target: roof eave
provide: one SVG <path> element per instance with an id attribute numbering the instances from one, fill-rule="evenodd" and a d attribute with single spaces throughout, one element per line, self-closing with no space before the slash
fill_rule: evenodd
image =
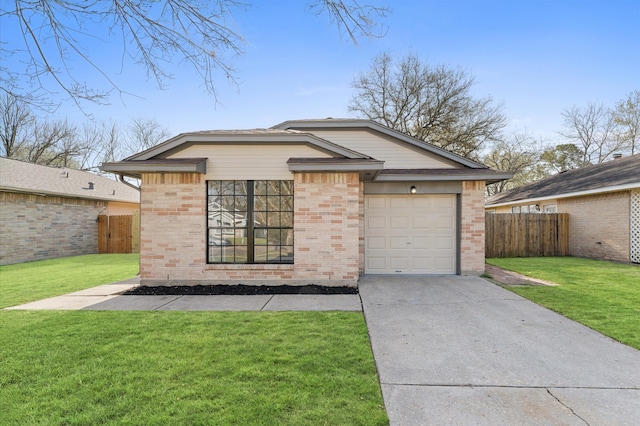
<path id="1" fill-rule="evenodd" d="M 626 184 L 594 189 L 582 191 L 578 191 L 564 194 L 549 195 L 540 197 L 533 197 L 507 201 L 491 204 L 486 204 L 485 207 L 490 208 L 509 206 L 517 204 L 525 204 L 527 203 L 543 201 L 555 199 L 562 199 L 599 194 L 623 191 L 627 190 L 638 189 L 640 188 L 640 182 L 635 182 L 637 183 Z"/>
<path id="2" fill-rule="evenodd" d="M 119 162 L 115 162 L 103 163 L 99 168 L 103 171 L 136 178 L 140 178 L 143 173 L 191 173 L 206 174 L 206 158 L 192 158 L 194 159 L 158 160 L 127 160 Z"/>
<path id="3" fill-rule="evenodd" d="M 473 169 L 462 169 L 459 173 L 440 174 L 434 173 L 414 173 L 392 174 L 386 174 L 382 173 L 377 176 L 375 181 L 384 182 L 413 181 L 484 181 L 488 184 L 497 182 L 509 179 L 513 177 L 513 173 L 509 172 L 496 172 L 492 173 L 482 172 L 474 172 Z"/>

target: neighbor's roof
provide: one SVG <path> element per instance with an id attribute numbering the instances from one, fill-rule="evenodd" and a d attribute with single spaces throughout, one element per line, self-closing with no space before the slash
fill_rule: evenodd
<path id="1" fill-rule="evenodd" d="M 140 192 L 132 187 L 117 181 L 88 172 L 67 168 L 49 167 L 0 157 L 0 191 L 25 193 L 65 197 L 136 203 L 140 202 Z M 93 182 L 93 189 L 90 189 L 89 182 Z"/>
<path id="2" fill-rule="evenodd" d="M 561 198 L 622 190 L 634 188 L 640 188 L 640 153 L 632 156 L 624 157 L 603 163 L 567 171 L 495 195 L 486 200 L 486 207 L 503 205 L 518 202 L 548 198 Z"/>

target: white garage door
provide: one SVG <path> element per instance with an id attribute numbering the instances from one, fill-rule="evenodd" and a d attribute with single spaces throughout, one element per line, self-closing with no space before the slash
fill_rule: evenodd
<path id="1" fill-rule="evenodd" d="M 365 200 L 365 273 L 370 274 L 456 274 L 456 196 L 448 194 L 428 195 L 366 195 Z"/>

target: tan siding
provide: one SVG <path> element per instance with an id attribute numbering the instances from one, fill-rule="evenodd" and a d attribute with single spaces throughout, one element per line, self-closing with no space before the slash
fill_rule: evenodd
<path id="1" fill-rule="evenodd" d="M 130 215 L 134 212 L 139 212 L 141 206 L 137 203 L 112 202 L 109 202 L 107 209 L 103 214 L 111 216 L 118 215 Z"/>
<path id="2" fill-rule="evenodd" d="M 378 160 L 385 161 L 384 167 L 388 169 L 409 168 L 455 168 L 451 164 L 440 160 L 434 155 L 430 155 L 410 147 L 406 145 L 397 143 L 367 131 L 318 131 L 314 130 L 313 134 L 337 144 L 350 149 L 372 157 Z"/>
<path id="3" fill-rule="evenodd" d="M 289 158 L 318 158 L 325 158 L 331 156 L 304 145 L 284 145 L 195 145 L 187 148 L 169 157 L 172 158 L 190 158 L 194 157 L 208 158 L 206 180 L 221 179 L 240 179 L 244 180 L 259 179 L 273 179 L 292 180 L 293 176 L 286 163 Z"/>

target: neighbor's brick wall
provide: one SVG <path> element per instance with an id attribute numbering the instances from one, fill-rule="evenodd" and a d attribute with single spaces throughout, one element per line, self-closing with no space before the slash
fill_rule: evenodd
<path id="1" fill-rule="evenodd" d="M 98 229 L 96 221 L 99 214 L 106 209 L 108 203 L 100 201 L 0 192 L 0 265 L 11 264 L 62 257 L 98 253 Z"/>
<path id="2" fill-rule="evenodd" d="M 357 173 L 300 173 L 294 175 L 294 265 L 215 265 L 206 263 L 206 183 L 204 176 L 196 174 L 165 174 L 143 174 L 141 196 L 141 279 L 143 284 L 161 285 L 220 283 L 271 284 L 278 283 L 293 284 L 356 285 L 359 273 L 360 185 Z"/>
<path id="3" fill-rule="evenodd" d="M 559 199 L 557 205 L 559 213 L 569 213 L 569 254 L 573 256 L 629 262 L 630 258 L 630 195 L 629 191 L 567 199 Z"/>
<path id="4" fill-rule="evenodd" d="M 460 254 L 461 274 L 481 275 L 485 271 L 485 215 L 484 210 L 485 188 L 485 182 L 481 181 L 464 181 L 461 196 L 461 222 Z"/>

